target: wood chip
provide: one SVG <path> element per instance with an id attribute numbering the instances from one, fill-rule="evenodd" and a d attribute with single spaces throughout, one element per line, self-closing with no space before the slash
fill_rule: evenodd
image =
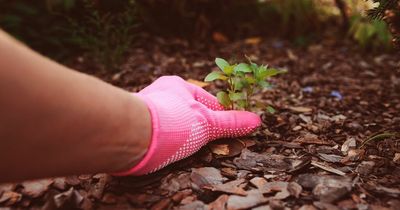
<path id="1" fill-rule="evenodd" d="M 200 168 L 192 168 L 192 172 L 190 176 L 190 177 L 194 184 L 196 184 L 200 189 L 204 186 L 210 186 L 220 184 L 222 184 L 225 179 L 226 181 L 226 178 L 224 178 L 219 170 L 213 167 L 204 167 Z"/>
<path id="2" fill-rule="evenodd" d="M 53 182 L 53 180 L 51 179 L 45 179 L 41 180 L 27 181 L 21 184 L 23 188 L 22 192 L 23 194 L 33 198 L 36 198 L 42 195 L 47 191 L 49 187 Z"/>
<path id="3" fill-rule="evenodd" d="M 232 210 L 245 209 L 253 207 L 260 204 L 268 202 L 269 199 L 265 198 L 262 193 L 258 190 L 252 190 L 247 192 L 247 196 L 243 196 L 233 195 L 229 196 L 227 203 L 227 208 L 228 210 Z"/>
<path id="4" fill-rule="evenodd" d="M 290 109 L 288 110 L 290 110 L 297 113 L 308 113 L 312 112 L 312 108 L 307 107 L 303 107 L 299 106 L 298 107 L 292 106 L 288 108 Z"/>
<path id="5" fill-rule="evenodd" d="M 240 195 L 247 195 L 246 191 L 242 188 L 245 187 L 241 184 L 245 183 L 246 180 L 244 179 L 238 179 L 222 184 L 214 185 L 210 186 L 206 186 L 204 187 L 213 191 L 225 192 L 226 193 Z"/>
<path id="6" fill-rule="evenodd" d="M 212 202 L 208 205 L 210 209 L 211 210 L 219 210 L 224 209 L 226 208 L 226 204 L 229 198 L 229 196 L 225 194 L 224 194 L 220 196 L 216 199 L 216 200 Z"/>

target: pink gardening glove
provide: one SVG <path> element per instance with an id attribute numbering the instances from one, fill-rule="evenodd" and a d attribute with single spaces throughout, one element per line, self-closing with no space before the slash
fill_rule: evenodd
<path id="1" fill-rule="evenodd" d="M 162 76 L 153 83 L 135 95 L 145 101 L 151 113 L 152 125 L 152 139 L 148 151 L 141 161 L 134 167 L 128 171 L 116 175 L 142 175 L 154 172 L 172 163 L 185 158 L 193 154 L 209 142 L 218 138 L 242 136 L 250 133 L 261 124 L 259 116 L 251 112 L 239 111 L 222 111 L 224 107 L 220 105 L 215 97 L 201 88 L 186 82 L 182 78 L 175 76 Z"/>

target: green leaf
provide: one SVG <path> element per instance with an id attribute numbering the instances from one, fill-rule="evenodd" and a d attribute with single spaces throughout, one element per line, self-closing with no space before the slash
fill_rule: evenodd
<path id="1" fill-rule="evenodd" d="M 229 95 L 230 100 L 233 101 L 237 101 L 245 98 L 244 93 L 240 92 L 234 93 L 236 92 L 230 92 Z"/>
<path id="2" fill-rule="evenodd" d="M 218 79 L 222 79 L 220 78 L 224 75 L 221 74 L 221 72 L 218 72 L 214 71 L 210 73 L 205 77 L 204 81 L 206 82 L 210 82 Z"/>
<path id="3" fill-rule="evenodd" d="M 271 106 L 267 106 L 266 109 L 270 114 L 275 114 L 276 112 L 276 110 Z"/>
<path id="4" fill-rule="evenodd" d="M 259 85 L 263 88 L 271 88 L 272 87 L 271 84 L 263 80 L 262 80 L 258 82 L 258 86 Z"/>
<path id="5" fill-rule="evenodd" d="M 217 93 L 217 98 L 220 104 L 222 104 L 224 107 L 229 108 L 229 107 L 231 104 L 232 103 L 227 93 L 223 91 L 221 91 Z"/>
<path id="6" fill-rule="evenodd" d="M 235 103 L 240 107 L 246 109 L 248 106 L 248 104 L 246 100 L 239 100 Z"/>
<path id="7" fill-rule="evenodd" d="M 225 71 L 223 70 L 228 66 L 230 66 L 228 62 L 225 60 L 221 58 L 216 58 L 215 61 L 216 65 L 218 66 L 221 71 Z"/>
<path id="8" fill-rule="evenodd" d="M 233 84 L 234 82 L 234 90 L 237 91 L 241 91 L 243 89 L 248 87 L 249 85 L 249 84 L 246 80 L 239 78 L 235 78 Z"/>
<path id="9" fill-rule="evenodd" d="M 234 69 L 235 72 L 241 72 L 248 73 L 252 72 L 252 71 L 249 65 L 245 63 L 241 63 L 237 65 L 236 65 Z"/>
<path id="10" fill-rule="evenodd" d="M 223 70 L 224 73 L 228 75 L 231 75 L 233 72 L 235 67 L 233 64 L 232 66 L 228 65 L 229 66 L 226 66 Z"/>
<path id="11" fill-rule="evenodd" d="M 284 71 L 273 68 L 264 69 L 266 68 L 261 69 L 261 67 L 259 71 L 258 79 L 263 80 L 269 77 L 270 77 L 286 72 Z"/>
<path id="12" fill-rule="evenodd" d="M 246 76 L 245 79 L 247 83 L 252 84 L 256 83 L 256 79 L 252 76 Z"/>

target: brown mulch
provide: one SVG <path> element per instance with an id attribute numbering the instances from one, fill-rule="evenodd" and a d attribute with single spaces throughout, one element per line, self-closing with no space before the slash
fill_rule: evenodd
<path id="1" fill-rule="evenodd" d="M 255 98 L 274 107 L 276 112 L 272 114 L 264 110 L 255 110 L 263 118 L 263 126 L 251 136 L 235 139 L 216 141 L 189 158 L 178 162 L 156 173 L 143 177 L 127 177 L 117 178 L 105 174 L 85 175 L 48 179 L 0 186 L 0 209 L 212 209 L 299 209 L 303 210 L 328 209 L 399 209 L 400 195 L 400 53 L 361 52 L 350 42 L 327 38 L 304 49 L 298 49 L 281 40 L 243 40 L 225 44 L 204 45 L 199 43 L 194 45 L 182 40 L 169 40 L 145 36 L 133 50 L 120 72 L 96 74 L 104 80 L 131 91 L 137 91 L 161 75 L 176 74 L 188 79 L 202 80 L 207 73 L 216 67 L 213 62 L 215 57 L 231 58 L 242 61 L 244 53 L 256 62 L 287 69 L 288 73 L 272 80 L 273 88 L 257 93 Z M 217 83 L 204 87 L 214 94 L 222 85 Z M 83 69 L 86 64 L 77 62 L 74 66 Z"/>

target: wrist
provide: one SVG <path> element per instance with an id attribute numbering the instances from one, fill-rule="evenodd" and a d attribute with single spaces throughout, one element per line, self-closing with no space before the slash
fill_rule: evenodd
<path id="1" fill-rule="evenodd" d="M 125 132 L 127 135 L 124 145 L 125 145 L 124 151 L 119 158 L 121 165 L 113 171 L 119 172 L 123 171 L 127 171 L 136 166 L 143 158 L 147 152 L 150 145 L 152 132 L 151 120 L 150 111 L 147 105 L 143 100 L 136 96 L 129 93 L 129 97 L 126 114 L 127 114 L 128 121 Z"/>

